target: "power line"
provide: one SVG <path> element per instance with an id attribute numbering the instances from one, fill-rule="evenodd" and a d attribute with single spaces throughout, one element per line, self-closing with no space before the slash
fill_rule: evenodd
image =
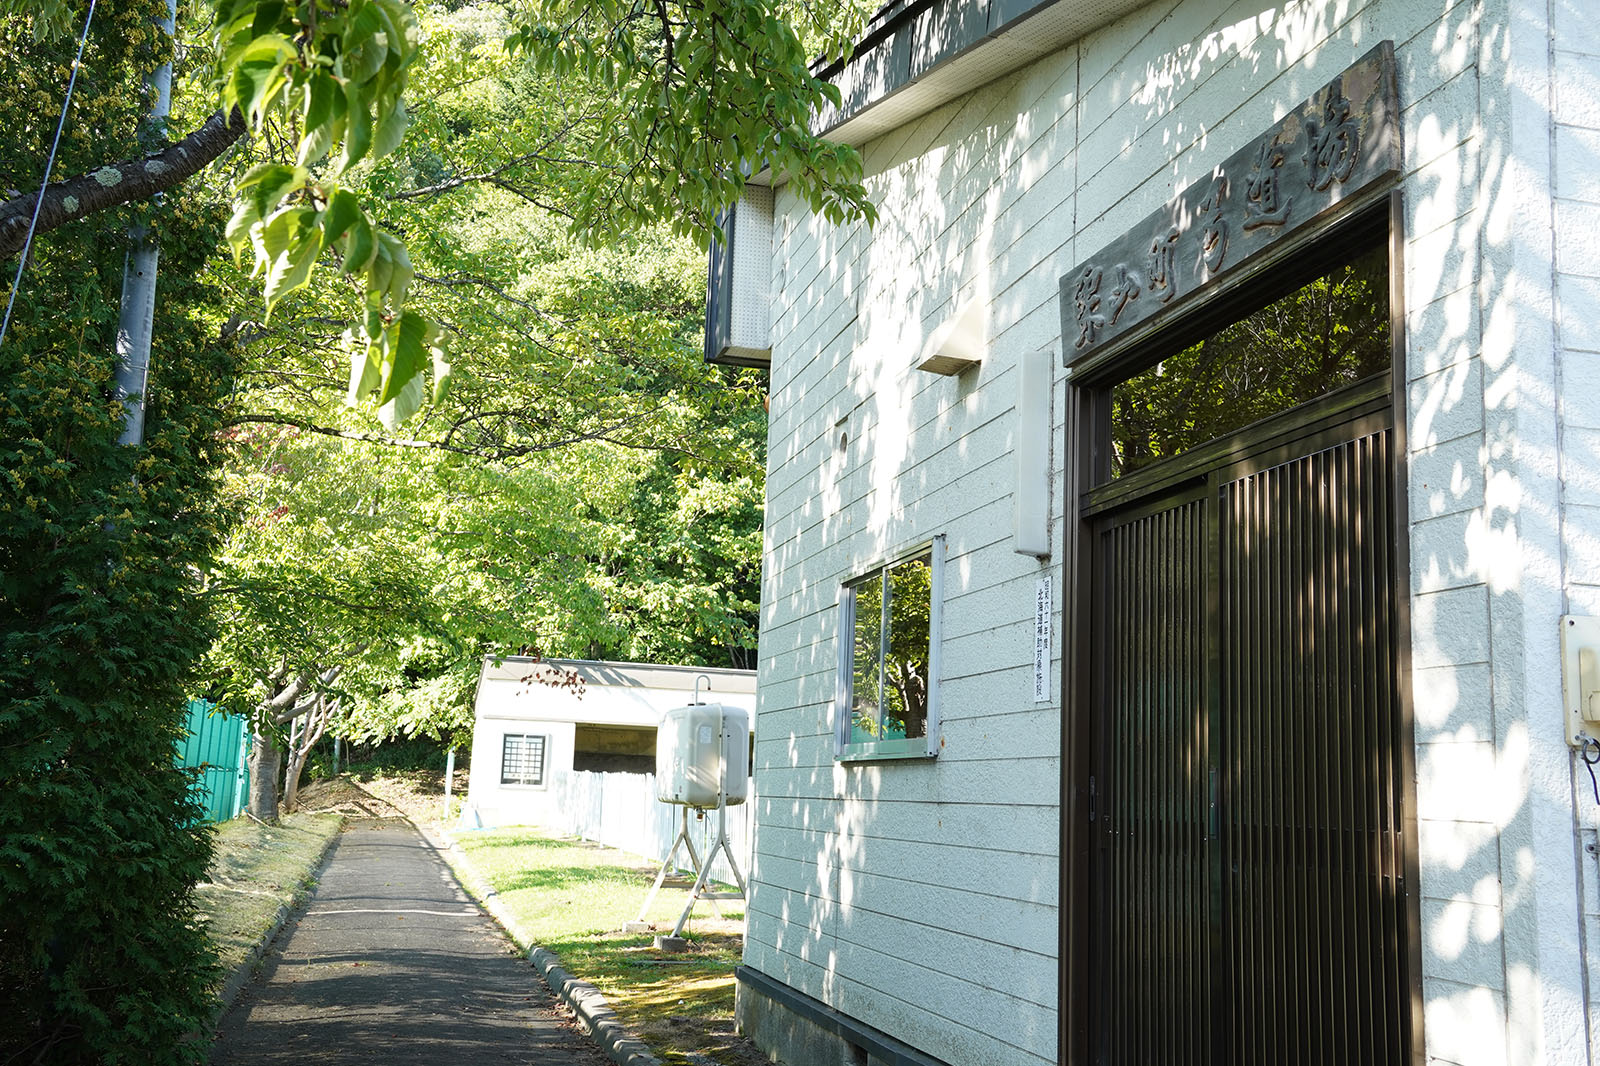
<path id="1" fill-rule="evenodd" d="M 4 341 L 20 286 L 23 272 L 27 262 L 39 215 L 62 135 L 83 53 L 96 5 L 96 0 L 91 0 L 72 67 L 62 109 L 21 255 L 3 321 L 0 321 L 0 345 Z"/>

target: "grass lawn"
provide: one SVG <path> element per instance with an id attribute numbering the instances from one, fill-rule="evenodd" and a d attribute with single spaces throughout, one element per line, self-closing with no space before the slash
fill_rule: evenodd
<path id="1" fill-rule="evenodd" d="M 226 974 L 238 966 L 256 945 L 285 903 L 290 905 L 312 887 L 313 868 L 330 838 L 338 833 L 344 818 L 335 814 L 286 814 L 277 826 L 268 827 L 243 816 L 218 826 L 207 880 L 196 887 L 198 903 Z"/>
<path id="2" fill-rule="evenodd" d="M 736 1066 L 767 1062 L 751 1043 L 734 1035 L 734 970 L 742 950 L 743 904 L 737 901 L 699 902 L 684 933 L 692 942 L 689 952 L 673 954 L 654 951 L 652 934 L 622 934 L 622 923 L 635 919 L 659 867 L 647 865 L 638 857 L 590 843 L 548 837 L 529 827 L 457 834 L 456 841 L 472 867 L 496 890 L 498 900 L 539 945 L 557 954 L 568 971 L 599 988 L 626 1027 L 646 1042 L 666 1063 L 703 1065 L 707 1061 Z M 646 918 L 668 934 L 687 900 L 688 881 L 668 880 Z M 722 907 L 720 919 L 712 907 Z"/>

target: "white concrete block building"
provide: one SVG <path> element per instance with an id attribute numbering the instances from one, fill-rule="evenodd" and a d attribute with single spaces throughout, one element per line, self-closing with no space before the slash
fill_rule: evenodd
<path id="1" fill-rule="evenodd" d="M 486 656 L 477 689 L 468 796 L 470 819 L 482 826 L 540 825 L 566 832 L 580 831 L 593 822 L 590 774 L 640 774 L 638 784 L 628 790 L 632 809 L 618 809 L 627 825 L 636 828 L 662 822 L 669 842 L 675 825 L 674 810 L 661 810 L 644 778 L 655 770 L 657 728 L 667 711 L 699 699 L 753 711 L 756 678 L 753 671 L 669 665 Z M 646 851 L 624 832 L 614 832 L 606 842 Z"/>
<path id="2" fill-rule="evenodd" d="M 1599 800 L 1581 760 L 1595 661 L 1584 620 L 1600 614 L 1600 15 L 1593 0 L 948 0 L 885 7 L 850 60 L 826 71 L 845 101 L 818 123 L 862 151 L 878 225 L 829 225 L 768 173 L 739 206 L 712 265 L 708 358 L 771 366 L 769 469 L 755 760 L 755 854 L 739 1009 L 742 1028 L 784 1062 L 1020 1066 L 1047 1063 L 1592 1063 L 1600 936 Z"/>

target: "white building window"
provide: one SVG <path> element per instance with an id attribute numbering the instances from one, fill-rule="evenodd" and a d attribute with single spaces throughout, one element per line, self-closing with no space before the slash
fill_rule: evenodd
<path id="1" fill-rule="evenodd" d="M 938 678 L 944 537 L 937 537 L 931 542 L 899 555 L 847 581 L 841 588 L 838 679 L 836 702 L 836 755 L 842 759 L 878 759 L 934 756 L 938 750 Z"/>
<path id="2" fill-rule="evenodd" d="M 547 737 L 543 735 L 529 735 L 507 734 L 503 736 L 501 775 L 501 785 L 543 786 L 545 782 L 545 772 Z"/>

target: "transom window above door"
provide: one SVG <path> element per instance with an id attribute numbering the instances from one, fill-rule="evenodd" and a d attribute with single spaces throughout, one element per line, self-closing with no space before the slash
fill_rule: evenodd
<path id="1" fill-rule="evenodd" d="M 1317 398 L 1388 371 L 1391 363 L 1388 254 L 1381 244 L 1305 282 L 1290 279 L 1293 288 L 1224 327 L 1206 335 L 1111 387 L 1109 468 L 1098 472 L 1097 483 L 1119 478 L 1178 455 Z"/>

